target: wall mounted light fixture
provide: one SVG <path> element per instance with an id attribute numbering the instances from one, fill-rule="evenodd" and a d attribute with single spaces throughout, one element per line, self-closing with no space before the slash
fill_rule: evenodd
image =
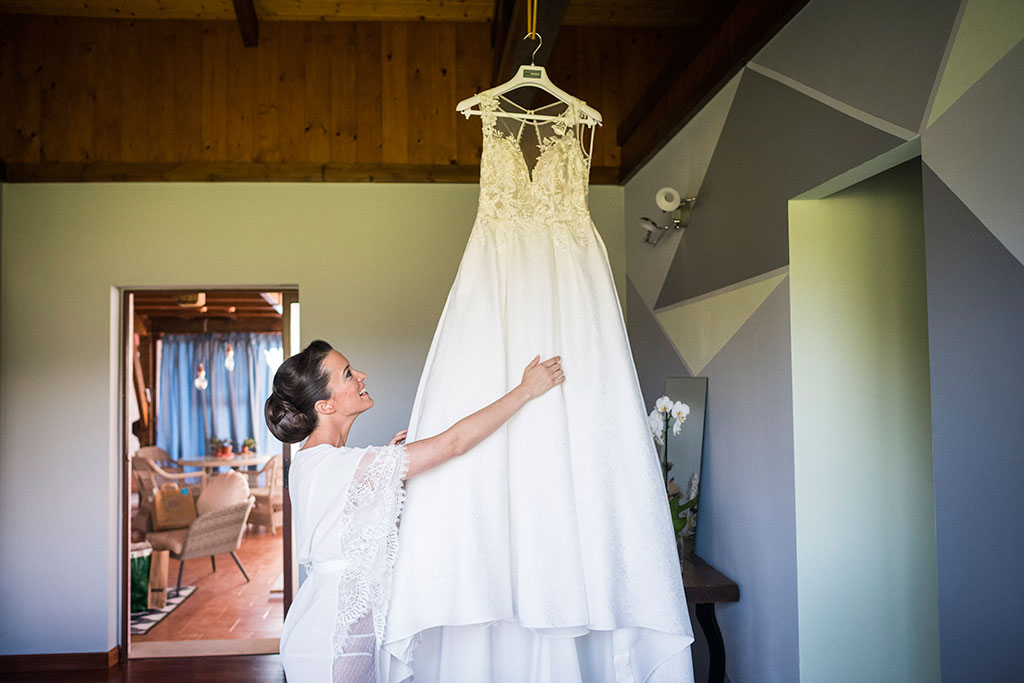
<path id="1" fill-rule="evenodd" d="M 657 193 L 655 199 L 658 206 L 667 217 L 663 225 L 648 217 L 642 217 L 639 222 L 640 227 L 645 231 L 644 241 L 654 246 L 668 230 L 681 230 L 689 226 L 692 210 L 696 197 L 682 199 L 677 191 L 670 187 L 663 187 Z"/>

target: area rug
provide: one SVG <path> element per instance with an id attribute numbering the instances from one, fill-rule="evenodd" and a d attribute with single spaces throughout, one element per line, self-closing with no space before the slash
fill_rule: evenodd
<path id="1" fill-rule="evenodd" d="M 175 594 L 174 588 L 168 588 L 168 598 L 165 608 L 130 613 L 130 631 L 132 635 L 141 635 L 145 634 L 179 606 L 196 590 L 196 586 L 184 586 Z"/>

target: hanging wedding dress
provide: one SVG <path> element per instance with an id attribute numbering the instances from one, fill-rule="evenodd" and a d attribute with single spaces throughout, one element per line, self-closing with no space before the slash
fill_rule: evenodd
<path id="1" fill-rule="evenodd" d="M 605 248 L 587 210 L 589 161 L 581 146 L 581 101 L 575 100 L 542 127 L 497 116 L 503 99 L 484 93 L 480 95 L 484 130 L 478 215 L 426 361 L 410 422 L 409 441 L 432 436 L 508 391 L 520 381 L 522 369 L 534 356 L 561 356 L 567 382 L 525 406 L 510 422 L 467 454 L 407 481 L 407 505 L 401 524 L 385 647 L 390 654 L 390 681 L 414 678 L 415 683 L 643 683 L 692 681 L 691 632 L 665 490 L 650 433 Z M 532 173 L 523 150 L 537 155 Z"/>

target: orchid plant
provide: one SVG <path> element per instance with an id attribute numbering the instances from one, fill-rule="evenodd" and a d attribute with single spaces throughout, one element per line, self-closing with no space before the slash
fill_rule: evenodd
<path id="1" fill-rule="evenodd" d="M 688 509 L 695 501 L 690 501 L 685 504 L 681 501 L 682 490 L 668 474 L 673 465 L 668 459 L 668 434 L 670 427 L 673 435 L 680 435 L 683 425 L 690 413 L 690 408 L 687 404 L 677 401 L 673 402 L 668 396 L 661 396 L 648 416 L 648 424 L 658 449 L 669 502 L 674 531 L 677 536 L 690 526 L 690 515 Z"/>

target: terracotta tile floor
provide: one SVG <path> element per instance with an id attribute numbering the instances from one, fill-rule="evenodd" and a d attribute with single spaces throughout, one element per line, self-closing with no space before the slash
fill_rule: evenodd
<path id="1" fill-rule="evenodd" d="M 253 526 L 245 536 L 237 554 L 250 578 L 248 584 L 229 554 L 216 555 L 216 572 L 213 573 L 209 557 L 185 561 L 182 585 L 195 585 L 198 589 L 180 606 L 146 634 L 130 637 L 133 642 L 216 639 L 280 638 L 283 619 L 282 593 L 270 591 L 276 585 L 280 589 L 283 570 L 283 530 L 279 528 L 274 536 L 261 527 Z M 168 564 L 168 588 L 172 591 L 176 583 L 179 563 L 172 559 Z"/>

